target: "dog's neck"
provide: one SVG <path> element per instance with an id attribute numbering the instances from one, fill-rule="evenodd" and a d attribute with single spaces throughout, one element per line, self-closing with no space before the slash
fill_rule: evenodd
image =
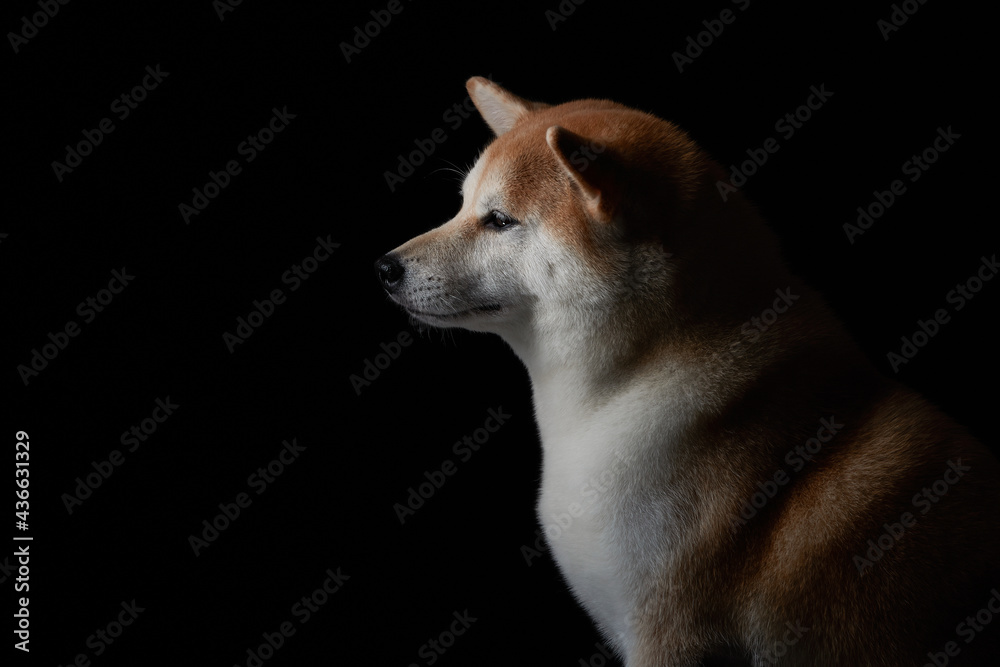
<path id="1" fill-rule="evenodd" d="M 623 307 L 607 314 L 601 326 L 583 326 L 580 322 L 594 313 L 574 313 L 572 309 L 559 314 L 546 316 L 544 320 L 520 322 L 500 334 L 523 362 L 529 374 L 537 402 L 558 402 L 561 411 L 584 412 L 595 410 L 645 376 L 678 373 L 687 365 L 678 336 L 676 324 L 665 315 L 659 320 L 650 320 L 647 312 L 645 321 L 640 323 L 636 314 Z M 653 364 L 648 363 L 653 359 L 661 361 Z"/>
<path id="2" fill-rule="evenodd" d="M 691 398 L 692 413 L 721 410 L 725 403 L 740 392 L 740 378 L 755 377 L 784 347 L 808 345 L 807 339 L 790 340 L 784 330 L 797 330 L 791 324 L 808 310 L 822 326 L 815 331 L 815 339 L 826 335 L 825 311 L 813 293 L 783 272 L 769 272 L 752 279 L 748 275 L 730 295 L 723 294 L 723 287 L 704 286 L 705 277 L 685 278 L 687 283 L 701 283 L 705 289 L 685 289 L 698 302 L 713 298 L 713 304 L 693 306 L 679 301 L 670 308 L 652 303 L 622 301 L 609 307 L 599 318 L 587 304 L 568 304 L 556 314 L 527 315 L 499 332 L 525 365 L 531 379 L 537 408 L 548 404 L 568 417 L 590 413 L 641 385 L 652 383 L 659 387 L 674 386 Z M 776 289 L 785 290 L 791 283 L 794 294 L 801 299 L 763 334 L 747 338 L 745 327 L 774 301 Z M 732 307 L 733 303 L 744 303 L 743 309 Z"/>

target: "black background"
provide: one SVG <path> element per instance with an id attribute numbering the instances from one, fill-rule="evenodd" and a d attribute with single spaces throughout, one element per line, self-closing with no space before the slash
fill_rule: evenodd
<path id="1" fill-rule="evenodd" d="M 68 664 L 83 652 L 96 664 L 247 664 L 247 651 L 288 620 L 297 630 L 266 664 L 431 664 L 421 646 L 447 629 L 455 611 L 478 619 L 435 664 L 576 665 L 590 660 L 599 638 L 545 554 L 526 564 L 520 546 L 534 542 L 540 457 L 526 373 L 502 340 L 463 332 L 417 334 L 377 286 L 371 264 L 382 253 L 449 218 L 460 207 L 454 168 L 469 167 L 491 133 L 475 114 L 455 129 L 443 115 L 466 98 L 466 78 L 486 74 L 524 97 L 555 103 L 581 97 L 607 97 L 675 121 L 726 166 L 776 136 L 781 146 L 744 188 L 779 233 L 790 265 L 827 296 L 879 369 L 892 374 L 886 355 L 938 308 L 949 308 L 953 318 L 898 374 L 994 447 L 997 285 L 989 284 L 958 313 L 944 296 L 997 250 L 992 194 L 991 88 L 982 18 L 947 3 L 927 3 L 885 41 L 876 23 L 894 11 L 888 2 L 861 11 L 828 3 L 751 3 L 745 12 L 723 0 L 661 7 L 589 0 L 553 28 L 545 13 L 559 4 L 403 2 L 403 10 L 347 63 L 340 47 L 386 3 L 243 3 L 220 19 L 211 1 L 187 4 L 69 3 L 23 46 L 4 55 L 6 193 L 0 252 L 4 323 L 4 439 L 11 453 L 17 429 L 31 435 L 31 663 Z M 841 227 L 897 177 L 907 181 L 906 193 L 852 246 Z M 221 336 L 277 287 L 288 299 L 231 354 Z M 197 557 L 187 541 L 240 492 L 249 492 L 253 503 Z M 243 171 L 187 225 L 177 208 L 234 158 Z M 402 526 L 393 508 L 448 458 L 458 469 Z M 107 116 L 116 128 L 60 183 L 51 166 Z M 321 585 L 328 567 L 351 577 L 305 625 L 291 614 L 292 604 Z M 72 319 L 82 331 L 26 386 L 17 370 Z M 62 498 L 116 448 L 126 460 L 70 515 Z M 914 184 L 900 168 L 949 126 L 962 137 Z M 383 175 L 439 127 L 448 138 L 392 192 Z M 307 449 L 259 496 L 246 481 L 292 438 Z M 834 94 L 792 138 L 782 139 L 773 126 L 822 84 Z M 682 73 L 671 58 L 728 7 L 737 17 Z M 237 146 L 283 108 L 296 117 L 251 164 L 238 154 Z M 341 247 L 295 292 L 280 277 L 327 236 Z M 132 599 L 146 610 L 98 657 L 86 641 Z M 156 65 L 169 74 L 127 118 L 119 121 L 109 106 Z M 136 278 L 90 323 L 82 323 L 76 305 L 99 292 L 122 266 Z M 180 407 L 133 453 L 119 438 L 167 397 Z M 489 407 L 512 416 L 467 462 L 454 456 L 452 444 L 484 425 Z M 405 330 L 415 341 L 357 393 L 350 380 Z M 17 32 L 36 3 L 8 4 L 0 27 Z M 4 589 L 11 600 L 14 574 L 3 572 Z"/>

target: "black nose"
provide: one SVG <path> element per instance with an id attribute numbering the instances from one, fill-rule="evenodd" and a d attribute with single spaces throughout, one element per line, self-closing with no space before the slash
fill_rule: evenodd
<path id="1" fill-rule="evenodd" d="M 396 256 L 390 253 L 383 256 L 376 261 L 375 266 L 378 276 L 384 288 L 389 292 L 393 292 L 401 283 L 404 276 L 405 270 L 402 264 Z"/>

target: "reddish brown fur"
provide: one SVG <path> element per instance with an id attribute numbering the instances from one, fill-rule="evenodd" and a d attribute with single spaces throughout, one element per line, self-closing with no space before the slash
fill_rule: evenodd
<path id="1" fill-rule="evenodd" d="M 700 367 L 719 389 L 704 399 L 708 418 L 691 437 L 690 460 L 673 465 L 688 474 L 667 480 L 672 496 L 690 502 L 694 519 L 661 579 L 650 583 L 637 621 L 642 645 L 628 666 L 693 665 L 708 653 L 729 648 L 736 654 L 770 649 L 789 621 L 810 627 L 791 652 L 802 665 L 923 665 L 929 651 L 942 651 L 964 617 L 976 612 L 1000 583 L 1000 464 L 983 446 L 913 392 L 877 374 L 818 295 L 785 271 L 774 239 L 751 206 L 738 195 L 723 203 L 714 187 L 723 172 L 676 126 L 606 100 L 584 100 L 548 107 L 534 105 L 484 153 L 486 171 L 503 166 L 511 189 L 524 193 L 523 206 L 536 207 L 554 233 L 601 273 L 614 271 L 609 242 L 656 243 L 678 256 L 678 273 L 668 314 L 639 312 L 619 326 L 630 327 L 635 349 L 623 352 L 622 374 L 669 355 Z M 861 577 L 853 559 L 906 511 L 916 513 L 911 499 L 959 459 L 973 468 Z M 845 425 L 800 472 L 745 525 L 733 524 L 743 503 L 778 469 L 788 448 L 806 441 L 825 416 Z M 775 289 L 787 286 L 802 297 L 758 345 L 745 345 L 737 358 L 719 360 L 718 353 L 740 340 L 739 326 L 768 305 Z M 606 144 L 597 169 L 573 173 L 564 153 L 584 139 Z M 960 661 L 996 649 L 1000 616 L 992 629 L 961 649 Z M 601 194 L 600 206 L 588 208 L 590 189 Z M 574 134 L 550 135 L 554 148 L 545 139 L 556 125 Z"/>

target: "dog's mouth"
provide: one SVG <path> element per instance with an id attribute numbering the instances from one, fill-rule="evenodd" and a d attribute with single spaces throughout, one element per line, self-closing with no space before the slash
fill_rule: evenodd
<path id="1" fill-rule="evenodd" d="M 419 318 L 443 320 L 448 320 L 455 319 L 472 315 L 479 315 L 499 312 L 503 310 L 502 304 L 487 304 L 458 311 L 439 313 L 418 310 L 403 306 L 408 314 Z"/>

